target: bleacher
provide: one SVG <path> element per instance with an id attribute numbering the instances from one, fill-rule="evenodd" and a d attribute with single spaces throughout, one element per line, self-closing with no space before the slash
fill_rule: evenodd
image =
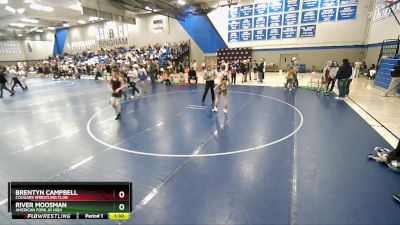
<path id="1" fill-rule="evenodd" d="M 374 82 L 375 85 L 381 87 L 385 89 L 388 89 L 390 83 L 392 78 L 391 75 L 391 71 L 400 59 L 400 54 L 396 54 L 395 58 L 384 58 L 382 59 L 380 64 L 379 65 L 377 74 L 376 78 Z M 397 92 L 398 93 L 400 93 L 400 87 L 398 87 Z"/>

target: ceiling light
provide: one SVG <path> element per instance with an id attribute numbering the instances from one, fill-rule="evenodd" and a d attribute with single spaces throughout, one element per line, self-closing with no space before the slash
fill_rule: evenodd
<path id="1" fill-rule="evenodd" d="M 51 30 L 55 30 L 55 27 L 48 27 L 47 29 Z"/>
<path id="2" fill-rule="evenodd" d="M 71 26 L 67 23 L 63 23 L 63 27 L 68 27 Z"/>
<path id="3" fill-rule="evenodd" d="M 13 8 L 7 5 L 6 7 L 5 5 L 5 10 L 10 12 L 14 14 L 15 14 L 16 10 Z"/>
<path id="4" fill-rule="evenodd" d="M 18 34 L 18 37 L 21 37 L 22 35 L 23 34 Z"/>
<path id="5" fill-rule="evenodd" d="M 71 5 L 67 7 L 69 8 L 76 11 L 82 11 L 82 7 L 79 3 L 75 5 Z"/>
<path id="6" fill-rule="evenodd" d="M 183 0 L 178 0 L 177 2 L 179 3 L 177 4 L 184 5 L 187 3 Z"/>
<path id="7" fill-rule="evenodd" d="M 21 21 L 23 22 L 32 23 L 36 23 L 34 24 L 39 23 L 39 20 L 34 19 L 22 18 Z"/>
<path id="8" fill-rule="evenodd" d="M 151 11 L 153 11 L 151 10 L 153 9 L 148 6 L 146 6 L 145 9 Z"/>
<path id="9" fill-rule="evenodd" d="M 30 8 L 37 10 L 49 12 L 52 12 L 54 10 L 53 7 L 41 5 L 36 3 L 32 3 L 34 4 L 30 4 Z"/>
<path id="10" fill-rule="evenodd" d="M 80 24 L 86 24 L 86 21 L 82 20 L 81 20 L 76 21 Z"/>
<path id="11" fill-rule="evenodd" d="M 39 27 L 34 27 L 30 29 L 29 32 L 32 32 L 37 30 L 38 28 Z"/>
<path id="12" fill-rule="evenodd" d="M 43 29 L 37 29 L 36 32 L 41 33 L 43 32 Z"/>
<path id="13" fill-rule="evenodd" d="M 25 8 L 19 8 L 16 10 L 19 14 L 23 14 L 25 12 Z"/>
<path id="14" fill-rule="evenodd" d="M 8 2 L 8 0 L 0 0 L 0 4 L 7 4 Z"/>
<path id="15" fill-rule="evenodd" d="M 21 23 L 11 23 L 8 25 L 16 27 L 21 27 L 21 28 L 25 27 L 25 24 Z"/>

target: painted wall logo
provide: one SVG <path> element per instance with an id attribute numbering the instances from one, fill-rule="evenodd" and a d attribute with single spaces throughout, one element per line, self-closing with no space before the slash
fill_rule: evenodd
<path id="1" fill-rule="evenodd" d="M 98 43 L 98 44 L 100 48 L 116 47 L 120 47 L 128 45 L 128 38 L 116 38 L 114 39 L 99 40 Z"/>
<path id="2" fill-rule="evenodd" d="M 380 0 L 376 0 L 375 7 L 374 16 L 373 20 L 376 21 L 384 19 L 388 17 L 392 16 L 391 12 L 389 8 L 386 8 L 388 2 Z M 398 2 L 398 3 L 392 6 L 393 11 L 396 13 L 400 12 L 400 2 Z"/>

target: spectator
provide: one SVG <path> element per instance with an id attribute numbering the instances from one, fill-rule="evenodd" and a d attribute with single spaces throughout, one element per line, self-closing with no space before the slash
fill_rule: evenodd
<path id="1" fill-rule="evenodd" d="M 327 87 L 326 91 L 327 93 L 331 93 L 332 92 L 336 82 L 336 78 L 338 70 L 338 63 L 335 61 L 333 61 L 330 67 L 330 71 L 329 74 Z M 331 86 L 330 88 L 328 87 Z"/>
<path id="2" fill-rule="evenodd" d="M 188 75 L 188 83 L 191 84 L 191 80 L 195 80 L 195 81 L 197 85 L 198 79 L 195 68 L 193 67 L 189 70 Z"/>
<path id="3" fill-rule="evenodd" d="M 6 68 L 2 67 L 0 67 L 0 99 L 4 98 L 3 97 L 3 89 L 7 90 L 10 94 L 10 96 L 13 96 L 15 93 L 9 89 L 8 89 L 6 85 L 7 81 L 5 72 L 6 70 Z"/>
<path id="4" fill-rule="evenodd" d="M 338 82 L 339 96 L 335 98 L 338 100 L 344 100 L 345 96 L 348 92 L 347 87 L 348 89 L 348 84 L 347 86 L 348 80 L 352 74 L 352 67 L 351 67 L 348 59 L 346 58 L 342 60 L 343 64 L 339 67 L 336 78 L 338 79 Z"/>
<path id="5" fill-rule="evenodd" d="M 265 63 L 265 59 L 262 59 L 260 63 L 259 63 L 257 68 L 258 74 L 258 81 L 259 83 L 263 83 L 264 71 Z"/>
<path id="6" fill-rule="evenodd" d="M 375 64 L 372 64 L 370 68 L 368 69 L 367 78 L 370 79 L 374 80 L 376 75 L 376 68 Z"/>
<path id="7" fill-rule="evenodd" d="M 397 61 L 397 63 L 391 71 L 391 76 L 392 78 L 389 87 L 385 93 L 384 92 L 384 97 L 393 96 L 395 96 L 396 91 L 398 86 L 399 86 L 400 82 L 400 61 Z"/>

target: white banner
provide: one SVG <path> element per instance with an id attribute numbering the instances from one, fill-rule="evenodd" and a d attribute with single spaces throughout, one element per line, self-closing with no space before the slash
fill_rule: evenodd
<path id="1" fill-rule="evenodd" d="M 375 5 L 374 16 L 373 20 L 376 21 L 387 18 L 387 17 L 392 16 L 390 9 L 385 6 L 387 6 L 387 2 L 382 0 L 376 0 Z M 392 6 L 392 10 L 396 13 L 400 12 L 400 2 L 398 2 L 398 3 Z"/>

